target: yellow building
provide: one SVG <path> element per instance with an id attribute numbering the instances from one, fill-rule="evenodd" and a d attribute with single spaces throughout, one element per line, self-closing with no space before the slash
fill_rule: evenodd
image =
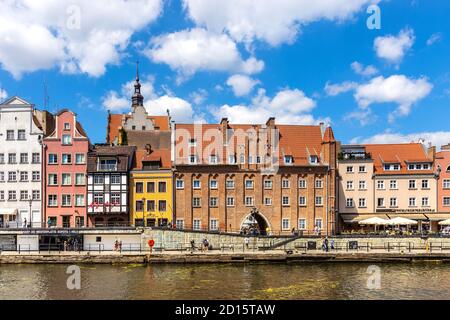
<path id="1" fill-rule="evenodd" d="M 130 174 L 130 186 L 131 194 L 130 211 L 132 223 L 136 226 L 143 226 L 148 227 L 173 225 L 173 174 L 171 169 L 170 150 L 152 150 L 150 146 L 147 146 L 146 150 L 136 150 L 135 164 Z"/>

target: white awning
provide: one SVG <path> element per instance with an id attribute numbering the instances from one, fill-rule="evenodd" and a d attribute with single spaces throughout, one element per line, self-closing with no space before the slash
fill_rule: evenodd
<path id="1" fill-rule="evenodd" d="M 17 209 L 4 208 L 0 208 L 0 215 L 17 215 Z"/>

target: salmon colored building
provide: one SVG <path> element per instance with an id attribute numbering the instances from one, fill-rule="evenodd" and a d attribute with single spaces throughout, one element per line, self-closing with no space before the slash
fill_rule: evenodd
<path id="1" fill-rule="evenodd" d="M 436 154 L 436 159 L 435 163 L 437 172 L 439 173 L 438 184 L 438 211 L 441 212 L 446 213 L 450 212 L 450 145 L 446 145 L 441 147 L 441 151 Z"/>
<path id="2" fill-rule="evenodd" d="M 45 222 L 48 227 L 85 227 L 87 222 L 86 213 L 86 202 L 87 186 L 86 182 L 87 168 L 87 154 L 89 150 L 89 140 L 81 125 L 77 122 L 75 113 L 65 109 L 59 112 L 55 116 L 55 131 L 48 136 L 44 138 L 44 157 L 45 175 L 44 179 L 45 201 Z"/>

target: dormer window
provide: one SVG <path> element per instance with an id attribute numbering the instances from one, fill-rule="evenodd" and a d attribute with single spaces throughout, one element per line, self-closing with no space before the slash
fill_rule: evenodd
<path id="1" fill-rule="evenodd" d="M 319 160 L 318 162 L 318 157 L 314 155 L 313 155 L 309 157 L 310 163 L 311 164 L 318 164 Z"/>
<path id="2" fill-rule="evenodd" d="M 284 161 L 286 165 L 289 165 L 293 164 L 293 157 L 291 155 L 288 155 L 284 156 Z"/>
<path id="3" fill-rule="evenodd" d="M 399 171 L 400 169 L 400 164 L 385 164 L 384 166 L 384 170 L 387 171 Z"/>
<path id="4" fill-rule="evenodd" d="M 64 123 L 64 129 L 65 131 L 69 131 L 70 129 L 70 123 Z"/>
<path id="5" fill-rule="evenodd" d="M 99 171 L 117 171 L 117 160 L 115 159 L 101 159 L 99 162 Z"/>
<path id="6" fill-rule="evenodd" d="M 409 164 L 408 166 L 408 170 L 412 171 L 413 170 L 429 170 L 431 166 L 429 165 L 431 164 L 425 163 L 423 164 Z"/>

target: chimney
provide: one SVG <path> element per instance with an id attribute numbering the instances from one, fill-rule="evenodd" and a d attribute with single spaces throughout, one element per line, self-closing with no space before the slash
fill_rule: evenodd
<path id="1" fill-rule="evenodd" d="M 434 163 L 436 156 L 436 147 L 434 146 L 432 146 L 428 148 L 427 153 L 429 159 L 431 159 Z"/>

